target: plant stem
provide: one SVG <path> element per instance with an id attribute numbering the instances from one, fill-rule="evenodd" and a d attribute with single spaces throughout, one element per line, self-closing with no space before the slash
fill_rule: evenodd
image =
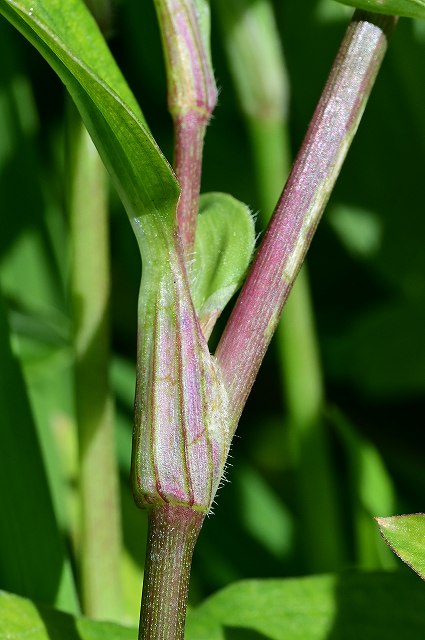
<path id="1" fill-rule="evenodd" d="M 300 271 L 285 307 L 285 314 L 281 319 L 277 327 L 278 347 L 283 378 L 284 394 L 291 425 L 297 430 L 307 423 L 314 423 L 321 411 L 324 393 L 309 290 L 308 278 L 305 267 Z M 284 116 L 270 120 L 261 119 L 260 111 L 258 117 L 248 118 L 248 129 L 250 136 L 261 206 L 261 222 L 263 226 L 267 225 L 269 215 L 272 211 L 282 185 L 290 170 L 289 133 Z M 299 440 L 296 432 L 292 439 Z"/>
<path id="2" fill-rule="evenodd" d="M 108 187 L 105 170 L 96 150 L 77 112 L 70 102 L 69 127 L 70 189 L 69 198 L 71 236 L 72 240 L 71 287 L 74 324 L 75 373 L 75 398 L 78 429 L 79 453 L 79 482 L 81 509 L 79 543 L 83 611 L 92 618 L 115 619 L 120 615 L 120 556 L 121 546 L 117 472 L 113 423 L 113 404 L 109 386 L 109 333 L 108 312 L 110 288 L 109 277 L 109 251 L 107 195 Z"/>
<path id="3" fill-rule="evenodd" d="M 201 351 L 197 321 L 188 288 L 177 289 L 178 279 L 175 274 L 183 275 L 183 285 L 187 283 L 185 267 L 181 256 L 190 261 L 194 245 L 199 202 L 203 147 L 206 127 L 216 103 L 217 92 L 209 52 L 209 3 L 192 0 L 154 0 L 160 26 L 167 69 L 168 103 L 175 129 L 175 171 L 181 187 L 181 193 L 177 211 L 177 250 L 183 248 L 183 256 L 178 255 L 176 270 L 163 287 L 169 296 L 174 287 L 172 321 L 162 314 L 168 306 L 156 291 L 155 311 L 152 319 L 154 354 L 150 367 L 152 379 L 148 392 L 151 396 L 146 404 L 153 407 L 148 433 L 154 433 L 149 444 L 144 438 L 144 445 L 159 444 L 160 463 L 151 470 L 140 475 L 140 485 L 152 484 L 150 495 L 163 501 L 175 499 L 176 494 L 193 506 L 197 497 L 203 494 L 204 484 L 211 492 L 210 472 L 207 465 L 212 464 L 213 450 L 202 435 L 209 430 L 199 417 L 204 407 L 203 396 L 205 373 L 199 359 Z M 139 640 L 183 640 L 192 556 L 205 514 L 188 507 L 165 504 L 150 509 L 148 539 L 142 597 L 139 634 Z M 190 441 L 192 455 L 188 454 L 189 445 L 186 436 L 199 425 L 200 429 Z M 159 410 L 155 411 L 155 400 L 163 388 L 167 397 L 160 395 Z M 133 476 L 137 476 L 139 452 L 133 465 Z M 207 510 L 212 496 L 208 492 L 208 501 L 203 505 Z M 139 353 L 144 354 L 143 342 L 139 341 Z M 210 358 L 206 342 L 202 341 L 206 354 Z M 170 466 L 167 457 L 173 457 L 170 445 L 175 457 Z M 137 422 L 139 410 L 136 402 L 135 416 Z M 181 436 L 182 445 L 175 446 Z M 164 437 L 158 437 L 159 430 Z M 193 483 L 190 475 L 193 469 Z"/>
<path id="4" fill-rule="evenodd" d="M 277 346 L 287 412 L 287 426 L 292 446 L 292 467 L 295 477 L 297 519 L 299 523 L 299 537 L 306 571 L 328 570 L 340 566 L 341 550 L 340 520 L 335 492 L 335 485 L 322 414 L 325 402 L 322 375 L 307 273 L 304 265 L 297 279 L 287 302 L 284 315 L 277 327 Z M 262 227 L 266 226 L 290 169 L 289 132 L 287 122 L 287 106 L 289 102 L 289 90 L 285 61 L 271 1 L 265 0 L 252 4 L 249 0 L 217 0 L 217 6 L 221 18 L 229 62 L 248 127 L 260 200 Z M 326 534 L 319 536 L 309 535 L 320 517 L 326 525 Z"/>
<path id="5" fill-rule="evenodd" d="M 175 153 L 174 168 L 182 190 L 177 211 L 177 217 L 180 235 L 185 253 L 186 260 L 190 260 L 194 246 L 196 229 L 196 223 L 198 214 L 204 140 L 205 133 L 210 115 L 195 111 L 191 111 L 183 115 L 174 116 Z"/>
<path id="6" fill-rule="evenodd" d="M 160 26 L 167 71 L 168 97 L 168 106 L 174 122 L 175 144 L 175 170 L 182 190 L 177 213 L 178 226 L 186 260 L 190 260 L 194 245 L 198 211 L 204 138 L 207 124 L 216 105 L 217 91 L 209 52 L 209 14 L 208 3 L 191 0 L 154 0 Z"/>
<path id="7" fill-rule="evenodd" d="M 151 509 L 149 516 L 148 544 L 143 588 L 139 635 L 139 640 L 183 640 L 184 631 L 190 573 L 193 550 L 204 520 L 204 515 L 189 508 L 166 505 Z"/>
<path id="8" fill-rule="evenodd" d="M 342 164 L 356 131 L 387 47 L 387 39 L 396 22 L 396 18 L 356 11 L 341 46 L 303 144 L 247 279 L 220 341 L 216 354 L 219 361 L 233 410 L 233 428 L 236 429 L 237 423 L 279 319 L 281 311 L 303 261 L 312 237 L 339 173 Z"/>
<path id="9" fill-rule="evenodd" d="M 253 159 L 260 200 L 261 212 L 261 224 L 266 226 L 271 216 L 284 183 L 288 176 L 291 165 L 291 157 L 289 135 L 285 113 L 271 119 L 261 117 L 261 110 L 257 116 L 246 117 L 251 146 L 253 151 Z"/>

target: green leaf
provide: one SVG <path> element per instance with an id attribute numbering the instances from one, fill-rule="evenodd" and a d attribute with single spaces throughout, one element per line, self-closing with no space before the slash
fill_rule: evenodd
<path id="1" fill-rule="evenodd" d="M 274 492 L 272 488 L 254 467 L 240 462 L 238 466 L 238 471 L 233 481 L 236 486 L 238 503 L 241 515 L 241 519 L 249 535 L 260 544 L 278 560 L 288 554 L 293 546 L 294 528 L 291 515 L 284 504 Z"/>
<path id="2" fill-rule="evenodd" d="M 328 219 L 331 225 L 348 251 L 355 257 L 362 259 L 374 258 L 379 251 L 382 242 L 383 230 L 382 224 L 375 212 L 366 210 L 359 208 L 344 204 L 337 205 L 330 209 Z"/>
<path id="3" fill-rule="evenodd" d="M 0 617 L 1 623 L 0 640 L 7 640 L 11 638 L 15 640 L 23 640 L 29 638 L 33 640 L 136 640 L 138 630 L 109 623 L 99 622 L 73 616 L 37 605 L 30 601 L 9 593 L 0 592 Z"/>
<path id="4" fill-rule="evenodd" d="M 425 19 L 425 0 L 336 0 L 340 3 L 369 11 L 391 15 L 399 16 L 422 19 Z"/>
<path id="5" fill-rule="evenodd" d="M 254 640 L 321 640 L 371 638 L 375 640 L 395 640 L 408 635 L 409 640 L 422 640 L 425 632 L 425 621 L 423 615 L 423 586 L 409 574 L 397 573 L 347 573 L 337 576 L 325 576 L 280 580 L 252 580 L 236 583 L 215 594 L 196 609 L 188 613 L 185 638 L 189 640 Z M 24 640 L 30 636 L 32 640 L 119 640 L 136 640 L 136 629 L 74 617 L 36 605 L 32 602 L 8 593 L 0 592 L 0 640 Z"/>
<path id="6" fill-rule="evenodd" d="M 421 640 L 425 633 L 425 620 L 423 614 L 424 593 L 422 585 L 409 574 L 387 573 L 342 573 L 344 574 L 280 580 L 249 580 L 233 584 L 209 598 L 197 609 L 189 613 L 186 628 L 186 640 L 234 640 L 238 639 L 255 640 L 356 640 L 360 638 L 379 640 L 398 640 L 407 635 L 410 640 Z"/>
<path id="7" fill-rule="evenodd" d="M 152 243 L 158 242 L 170 241 L 175 222 L 175 213 L 179 192 L 179 187 L 172 171 L 149 132 L 139 108 L 107 47 L 93 18 L 82 0 L 0 0 L 0 11 L 42 54 L 64 82 L 75 102 L 109 172 L 131 220 L 141 249 L 152 257 Z M 145 220 L 145 214 L 154 214 Z"/>
<path id="8" fill-rule="evenodd" d="M 1 417 L 0 440 L 1 461 L 0 468 L 0 502 L 1 506 L 0 529 L 0 583 L 3 587 L 37 599 L 48 604 L 54 604 L 66 610 L 74 611 L 78 608 L 70 565 L 54 513 L 39 442 L 20 367 L 11 350 L 8 337 L 9 331 L 3 302 L 0 297 L 0 413 Z"/>
<path id="9" fill-rule="evenodd" d="M 223 193 L 207 193 L 200 197 L 200 209 L 196 233 L 194 261 L 191 272 L 191 292 L 204 334 L 208 337 L 217 319 L 242 282 L 250 262 L 255 243 L 255 231 L 253 219 L 248 207 L 231 196 Z"/>
<path id="10" fill-rule="evenodd" d="M 193 506 L 193 496 L 187 497 L 188 487 L 195 486 L 185 476 L 186 470 L 195 476 L 200 459 L 198 450 L 202 448 L 204 459 L 210 463 L 212 478 L 204 476 L 194 478 L 200 508 L 208 510 L 221 477 L 229 444 L 226 392 L 197 321 L 192 303 L 176 227 L 176 211 L 180 188 L 172 171 L 149 132 L 135 101 L 122 78 L 91 15 L 82 0 L 0 0 L 0 10 L 41 52 L 64 82 L 72 96 L 108 170 L 131 221 L 139 244 L 144 264 L 139 300 L 139 329 L 136 425 L 134 432 L 133 483 L 138 503 L 144 505 L 145 489 L 156 491 L 160 483 L 152 475 L 155 466 L 150 463 L 149 455 L 162 455 L 160 448 L 172 437 L 174 443 L 173 462 L 179 469 L 179 480 L 185 487 L 185 496 Z M 187 408 L 193 413 L 184 420 L 197 429 L 200 407 L 206 408 L 202 440 L 192 437 L 194 455 L 183 459 L 185 442 L 181 442 L 191 430 L 183 427 L 183 415 Z M 172 385 L 173 410 L 162 400 L 151 414 L 144 409 L 152 404 L 152 389 L 169 384 L 178 369 L 181 376 L 180 386 Z M 186 393 L 192 393 L 194 375 L 204 383 L 196 386 L 197 401 L 186 402 Z M 169 473 L 167 491 L 175 491 L 174 475 Z M 214 392 L 216 400 L 208 406 L 201 396 L 205 393 L 210 398 Z M 190 354 L 183 358 L 184 366 L 176 362 L 182 353 Z M 158 332 L 162 332 L 160 349 L 157 340 Z M 155 365 L 159 357 L 164 358 L 159 368 Z M 157 380 L 149 380 L 149 374 L 158 376 Z M 171 416 L 182 423 L 177 424 L 169 420 Z M 178 404 L 184 400 L 184 410 Z M 163 482 L 168 468 L 161 477 Z"/>
<path id="11" fill-rule="evenodd" d="M 420 513 L 416 514 L 389 517 L 383 518 L 376 518 L 383 538 L 395 553 L 423 579 L 425 579 L 425 514 Z"/>

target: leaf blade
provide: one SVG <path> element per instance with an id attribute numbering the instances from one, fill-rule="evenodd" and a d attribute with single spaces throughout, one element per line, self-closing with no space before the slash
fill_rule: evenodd
<path id="1" fill-rule="evenodd" d="M 425 622 L 423 618 L 423 586 L 409 574 L 381 572 L 345 572 L 340 574 L 299 578 L 263 580 L 247 580 L 235 583 L 213 595 L 188 615 L 187 640 L 195 640 L 249 637 L 271 640 L 323 640 L 369 638 L 376 640 L 395 640 L 406 635 L 407 627 L 409 640 L 421 640 L 425 631 Z"/>
<path id="2" fill-rule="evenodd" d="M 425 4 L 424 0 L 335 0 L 339 3 L 368 11 L 390 15 L 413 18 L 420 19 L 425 19 Z"/>
<path id="3" fill-rule="evenodd" d="M 376 518 L 381 534 L 385 541 L 396 555 L 411 568 L 425 581 L 425 514 L 420 513 L 418 514 L 413 514 L 380 518 Z"/>
<path id="4" fill-rule="evenodd" d="M 141 249 L 149 251 L 147 243 L 151 242 L 159 231 L 169 239 L 175 222 L 175 212 L 179 195 L 179 186 L 171 169 L 148 130 L 141 112 L 119 71 L 91 15 L 81 0 L 67 0 L 61 3 L 57 0 L 51 0 L 47 3 L 40 0 L 0 0 L 0 12 L 40 51 L 62 80 L 70 92 L 109 172 L 130 218 Z M 156 231 L 146 234 L 144 227 L 149 224 Z M 142 220 L 144 214 L 153 214 L 148 221 Z"/>
<path id="5" fill-rule="evenodd" d="M 80 617 L 76 617 L 40 606 L 31 601 L 6 592 L 0 592 L 0 618 L 2 622 L 0 633 L 0 640 L 6 640 L 10 638 L 21 640 L 30 636 L 32 640 L 63 640 L 67 638 L 78 638 L 78 640 L 134 640 L 137 635 L 136 629 L 120 626 L 116 624 L 95 621 Z"/>
<path id="6" fill-rule="evenodd" d="M 217 318 L 241 284 L 250 263 L 255 243 L 255 231 L 253 218 L 248 207 L 228 194 L 214 192 L 200 195 L 200 208 L 195 239 L 194 260 L 191 271 L 191 292 L 205 337 L 209 336 Z"/>

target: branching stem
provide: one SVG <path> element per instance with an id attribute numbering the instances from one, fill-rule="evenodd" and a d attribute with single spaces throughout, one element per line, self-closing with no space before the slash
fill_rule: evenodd
<path id="1" fill-rule="evenodd" d="M 216 354 L 221 367 L 233 410 L 232 423 L 235 428 L 279 319 L 281 311 L 299 270 L 357 128 L 386 50 L 388 37 L 396 22 L 396 18 L 357 11 L 354 15 L 345 36 L 300 151 L 250 272 L 221 339 Z"/>
<path id="2" fill-rule="evenodd" d="M 174 166 L 181 188 L 181 195 L 177 215 L 180 235 L 186 260 L 191 260 L 194 245 L 198 210 L 204 137 L 207 124 L 216 105 L 217 91 L 209 51 L 209 12 L 208 3 L 191 0 L 154 0 L 160 26 L 167 73 L 168 97 L 168 106 L 173 118 L 175 138 L 175 157 Z"/>

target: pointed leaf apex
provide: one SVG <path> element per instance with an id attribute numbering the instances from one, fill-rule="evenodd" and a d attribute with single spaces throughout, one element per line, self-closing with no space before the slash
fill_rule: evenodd
<path id="1" fill-rule="evenodd" d="M 382 536 L 388 545 L 400 559 L 413 569 L 425 581 L 425 513 L 414 514 L 386 517 L 381 517 L 375 518 L 378 524 Z"/>

